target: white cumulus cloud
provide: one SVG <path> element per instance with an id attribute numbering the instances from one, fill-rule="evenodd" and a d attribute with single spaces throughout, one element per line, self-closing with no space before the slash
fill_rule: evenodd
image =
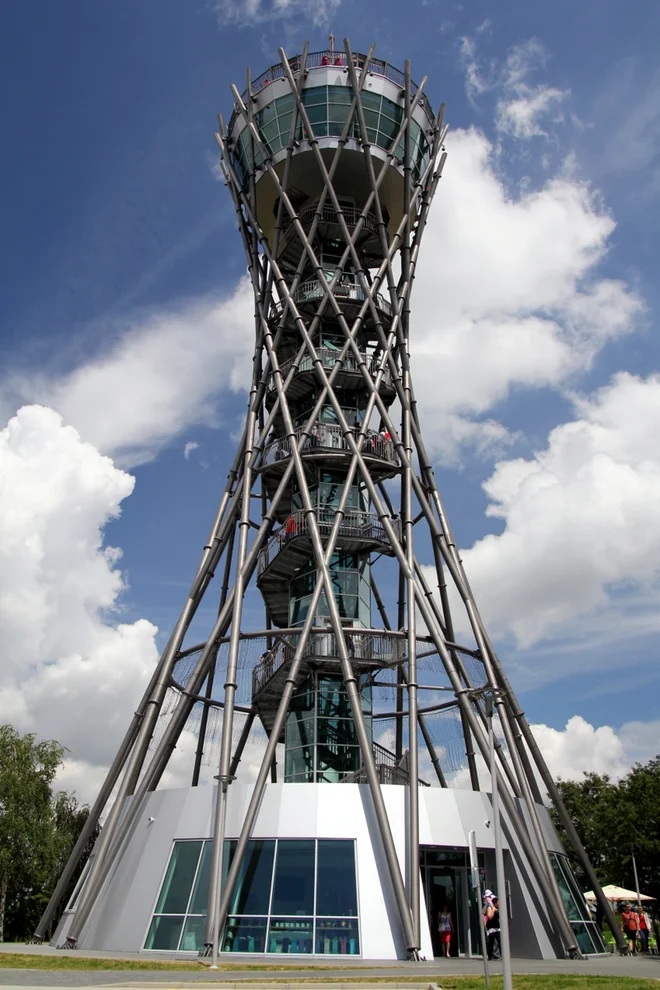
<path id="1" fill-rule="evenodd" d="M 455 132 L 449 145 L 450 153 L 420 257 L 412 304 L 413 331 L 411 338 L 415 384 L 431 446 L 437 455 L 455 459 L 459 443 L 479 437 L 501 443 L 504 431 L 485 416 L 515 386 L 556 388 L 587 367 L 607 341 L 632 329 L 642 304 L 637 296 L 623 281 L 598 278 L 597 267 L 605 255 L 615 223 L 588 185 L 564 176 L 554 177 L 538 189 L 511 196 L 495 169 L 492 143 L 477 130 Z"/>
<path id="2" fill-rule="evenodd" d="M 218 397 L 246 386 L 254 344 L 253 296 L 247 279 L 241 279 L 232 295 L 225 299 L 205 298 L 189 301 L 167 311 L 138 315 L 117 329 L 100 355 L 82 363 L 65 375 L 49 377 L 39 373 L 6 375 L 2 388 L 5 405 L 12 401 L 38 402 L 55 409 L 101 451 L 117 458 L 123 466 L 132 466 L 149 460 L 175 436 L 196 424 L 219 425 Z"/>
<path id="3" fill-rule="evenodd" d="M 0 668 L 0 720 L 47 738 L 55 738 L 71 750 L 65 778 L 85 800 L 91 798 L 99 779 L 98 768 L 110 762 L 156 661 L 155 626 L 143 619 L 128 625 L 119 621 L 118 601 L 125 585 L 118 565 L 120 551 L 104 544 L 103 528 L 120 513 L 121 502 L 133 491 L 134 479 L 113 465 L 52 410 L 35 406 L 22 408 L 0 434 L 0 626 L 2 630 L 2 664 Z"/>
<path id="4" fill-rule="evenodd" d="M 660 432 L 660 375 L 641 378 L 622 372 L 591 396 L 574 398 L 575 418 L 553 429 L 546 446 L 532 457 L 500 461 L 484 486 L 490 502 L 487 514 L 504 522 L 501 535 L 489 534 L 463 553 L 466 568 L 485 617 L 496 634 L 513 633 L 521 646 L 529 646 L 554 633 L 567 633 L 572 622 L 582 615 L 616 612 L 621 598 L 642 600 L 650 594 L 656 602 L 660 546 L 660 456 L 657 439 Z"/>
<path id="5" fill-rule="evenodd" d="M 577 714 L 569 720 L 562 731 L 540 724 L 533 725 L 532 729 L 550 770 L 555 778 L 578 780 L 586 773 L 609 774 L 614 780 L 624 776 L 635 762 L 646 763 L 660 752 L 660 722 L 627 722 L 617 730 L 607 725 L 595 727 Z"/>

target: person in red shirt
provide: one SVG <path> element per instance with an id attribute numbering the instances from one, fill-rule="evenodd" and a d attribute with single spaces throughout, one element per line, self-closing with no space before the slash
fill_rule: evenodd
<path id="1" fill-rule="evenodd" d="M 292 538 L 297 535 L 297 525 L 295 516 L 292 513 L 287 519 L 285 525 L 285 541 L 288 542 Z"/>
<path id="2" fill-rule="evenodd" d="M 637 915 L 630 904 L 626 908 L 622 913 L 622 922 L 623 932 L 628 941 L 630 954 L 635 954 L 637 936 L 639 925 L 639 920 Z"/>
<path id="3" fill-rule="evenodd" d="M 639 929 L 640 951 L 644 954 L 648 954 L 649 927 L 646 915 L 643 909 L 637 908 L 636 909 L 639 925 Z"/>

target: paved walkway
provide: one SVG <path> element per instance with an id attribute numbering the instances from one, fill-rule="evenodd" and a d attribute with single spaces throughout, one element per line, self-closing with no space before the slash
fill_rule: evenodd
<path id="1" fill-rule="evenodd" d="M 417 986 L 427 988 L 431 982 L 442 985 L 442 976 L 477 975 L 483 974 L 483 963 L 478 959 L 453 959 L 414 963 L 390 960 L 316 960 L 300 966 L 293 964 L 286 970 L 241 970 L 241 964 L 258 965 L 254 956 L 231 956 L 232 969 L 211 971 L 201 962 L 198 970 L 182 971 L 175 968 L 169 971 L 131 970 L 72 970 L 2 969 L 2 953 L 29 953 L 39 956 L 56 954 L 61 958 L 66 954 L 46 945 L 2 944 L 0 948 L 0 985 L 7 989 L 14 987 L 56 987 L 60 990 L 84 987 L 162 987 L 171 990 L 196 984 L 223 984 L 223 990 L 248 983 L 256 987 L 275 986 L 282 990 L 289 984 L 300 990 L 311 984 L 317 990 L 322 990 L 324 980 L 342 978 L 342 983 L 325 984 L 335 990 L 350 987 L 352 979 L 378 978 L 388 981 L 378 985 L 379 990 L 398 989 L 414 990 L 415 983 L 396 983 L 401 978 L 415 977 Z M 513 973 L 528 974 L 569 974 L 631 976 L 660 980 L 660 956 L 622 957 L 608 955 L 580 961 L 513 959 Z M 172 961 L 173 953 L 115 953 L 76 949 L 71 956 L 93 958 Z M 501 963 L 491 963 L 491 973 L 501 973 Z M 196 957 L 177 955 L 178 960 L 195 961 Z M 280 964 L 285 961 L 280 958 L 269 963 Z M 360 990 L 367 990 L 367 984 L 359 984 Z M 223 959 L 222 964 L 227 965 L 230 961 Z"/>

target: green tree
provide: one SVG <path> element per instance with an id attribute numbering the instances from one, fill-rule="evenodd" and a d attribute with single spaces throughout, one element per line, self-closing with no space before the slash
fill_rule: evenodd
<path id="1" fill-rule="evenodd" d="M 63 792 L 54 796 L 52 786 L 57 771 L 63 762 L 64 747 L 55 741 L 39 741 L 34 734 L 21 735 L 9 725 L 0 726 L 0 939 L 22 940 L 31 934 L 48 901 L 60 873 L 87 817 L 89 809 L 78 804 L 74 796 Z M 86 855 L 81 862 L 79 871 L 85 863 Z"/>
<path id="2" fill-rule="evenodd" d="M 558 787 L 569 814 L 580 836 L 601 884 L 613 883 L 629 889 L 635 889 L 633 861 L 633 848 L 636 860 L 641 890 L 660 899 L 660 756 L 643 766 L 638 764 L 616 784 L 607 775 L 585 774 L 581 781 L 558 781 Z M 579 882 L 585 887 L 589 885 L 555 815 L 555 821 Z"/>

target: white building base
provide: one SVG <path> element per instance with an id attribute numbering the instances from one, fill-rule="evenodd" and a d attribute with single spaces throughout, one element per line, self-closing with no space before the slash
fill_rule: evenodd
<path id="1" fill-rule="evenodd" d="M 397 910 L 367 786 L 358 784 L 268 783 L 252 837 L 270 839 L 354 839 L 355 845 L 361 959 L 381 960 L 406 958 Z M 212 812 L 215 801 L 215 788 L 201 787 L 155 791 L 148 796 L 125 850 L 101 893 L 78 942 L 80 948 L 113 951 L 142 952 L 174 841 L 212 837 Z M 433 787 L 420 787 L 420 846 L 429 849 L 466 850 L 469 830 L 475 831 L 477 849 L 483 853 L 486 885 L 496 889 L 490 794 Z M 534 958 L 554 958 L 563 953 L 521 849 L 509 845 L 511 833 L 504 820 L 504 844 L 511 908 L 511 943 L 514 956 Z M 383 793 L 403 875 L 406 875 L 406 834 L 407 788 L 399 786 L 382 786 Z M 252 788 L 237 782 L 229 788 L 226 838 L 238 837 Z M 434 952 L 427 900 L 422 883 L 421 923 L 421 955 L 432 960 Z M 550 852 L 562 853 L 562 847 L 544 808 L 539 808 Z M 63 943 L 75 909 L 67 909 L 53 942 Z M 465 954 L 480 954 L 480 947 L 470 945 Z"/>

